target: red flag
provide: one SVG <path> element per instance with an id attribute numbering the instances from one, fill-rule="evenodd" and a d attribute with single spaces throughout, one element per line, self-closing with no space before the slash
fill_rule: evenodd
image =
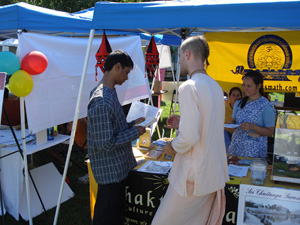
<path id="1" fill-rule="evenodd" d="M 104 74 L 104 65 L 107 55 L 112 52 L 112 50 L 107 38 L 107 37 L 104 30 L 103 34 L 102 41 L 100 46 L 96 54 L 95 55 L 97 62 L 95 66 L 95 78 L 97 82 L 97 67 L 99 67 L 102 71 Z"/>
<path id="2" fill-rule="evenodd" d="M 155 71 L 158 69 L 159 63 L 159 55 L 156 44 L 155 43 L 153 35 L 150 41 L 145 54 L 146 56 L 146 71 L 150 77 L 155 75 Z"/>

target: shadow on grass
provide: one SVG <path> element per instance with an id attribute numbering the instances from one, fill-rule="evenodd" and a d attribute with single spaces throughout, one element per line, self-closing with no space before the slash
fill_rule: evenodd
<path id="1" fill-rule="evenodd" d="M 70 187 L 74 193 L 74 197 L 67 201 L 61 204 L 57 225 L 87 225 L 91 224 L 90 211 L 89 188 L 89 184 L 79 184 L 76 179 L 86 174 L 86 171 L 80 167 L 86 168 L 86 165 L 84 165 L 84 161 L 86 152 L 81 152 L 79 153 L 75 151 L 74 146 L 73 148 L 71 159 L 73 161 L 72 165 L 68 170 L 67 176 L 70 183 Z M 47 211 L 47 216 L 45 212 L 38 216 L 33 218 L 33 224 L 42 225 L 52 225 L 54 220 L 56 207 L 55 207 Z M 34 153 L 33 158 L 33 163 L 34 167 L 38 167 L 53 161 L 47 149 Z M 4 224 L 15 225 L 26 225 L 30 223 L 23 220 L 21 216 L 17 222 L 10 214 L 6 213 L 4 217 Z M 52 147 L 66 153 L 69 146 L 64 144 L 60 144 Z M 56 166 L 56 167 L 61 174 L 63 172 L 63 168 Z M 47 179 L 47 174 L 45 174 L 45 179 Z M 77 166 L 76 164 L 80 165 L 81 167 Z M 2 220 L 2 216 L 0 219 Z"/>

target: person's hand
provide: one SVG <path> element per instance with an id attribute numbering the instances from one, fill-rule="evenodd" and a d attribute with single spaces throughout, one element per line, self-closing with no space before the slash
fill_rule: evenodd
<path id="1" fill-rule="evenodd" d="M 247 122 L 243 122 L 245 123 L 240 124 L 241 129 L 245 131 L 252 130 L 254 129 L 252 128 L 254 124 Z"/>
<path id="2" fill-rule="evenodd" d="M 137 124 L 145 120 L 145 117 L 141 117 L 137 119 L 134 121 L 134 124 Z"/>
<path id="3" fill-rule="evenodd" d="M 224 128 L 226 131 L 232 134 L 234 133 L 232 132 L 234 132 L 236 128 Z"/>
<path id="4" fill-rule="evenodd" d="M 166 154 L 171 156 L 176 155 L 177 152 L 174 150 L 171 144 L 171 142 L 170 142 L 166 144 L 162 149 L 165 154 L 166 152 Z"/>
<path id="5" fill-rule="evenodd" d="M 251 130 L 253 131 L 254 129 L 255 124 L 247 122 L 240 124 L 241 129 L 247 131 Z M 254 138 L 260 137 L 260 134 L 256 133 L 257 132 L 249 132 L 248 135 Z"/>
<path id="6" fill-rule="evenodd" d="M 146 132 L 146 128 L 142 126 L 136 126 L 138 130 L 140 135 L 144 134 Z"/>
<path id="7" fill-rule="evenodd" d="M 179 125 L 180 117 L 181 116 L 177 115 L 174 114 L 170 116 L 167 120 L 166 123 L 168 124 L 163 126 L 166 128 L 171 128 L 169 129 L 175 128 L 179 128 Z"/>

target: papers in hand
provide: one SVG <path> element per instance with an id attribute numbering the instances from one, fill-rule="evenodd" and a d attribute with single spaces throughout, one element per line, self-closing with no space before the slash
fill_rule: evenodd
<path id="1" fill-rule="evenodd" d="M 156 107 L 137 101 L 136 101 L 134 102 L 133 102 L 128 113 L 127 118 L 126 117 L 127 122 L 130 122 L 137 119 L 142 117 L 149 118 L 149 120 L 145 120 L 144 124 L 146 124 L 146 126 L 151 126 L 151 135 L 153 134 L 155 126 L 156 126 L 157 122 L 159 119 L 162 112 L 162 109 L 160 109 Z M 148 123 L 146 122 L 150 120 L 151 122 L 152 123 Z M 152 119 L 155 118 L 154 122 L 150 119 Z M 140 124 L 137 125 L 140 126 L 144 126 Z"/>
<path id="2" fill-rule="evenodd" d="M 227 128 L 235 128 L 239 127 L 239 124 L 224 124 L 224 127 Z"/>
<path id="3" fill-rule="evenodd" d="M 148 117 L 146 117 L 145 120 L 135 124 L 134 126 L 139 126 L 148 127 L 152 125 L 152 124 L 156 122 L 156 118 Z"/>

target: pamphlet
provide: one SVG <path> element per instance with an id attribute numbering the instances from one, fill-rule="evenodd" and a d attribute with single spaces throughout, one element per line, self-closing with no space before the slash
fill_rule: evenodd
<path id="1" fill-rule="evenodd" d="M 154 145 L 152 144 L 151 143 L 150 147 L 146 148 L 148 147 L 137 146 L 137 149 L 143 151 L 148 151 L 152 149 L 153 147 L 154 149 Z"/>
<path id="2" fill-rule="evenodd" d="M 154 146 L 155 145 L 161 147 L 165 146 L 168 142 L 169 144 L 169 141 L 166 141 L 162 139 L 157 139 L 159 140 L 153 141 Z"/>
<path id="3" fill-rule="evenodd" d="M 126 117 L 127 122 L 130 122 L 139 118 L 144 117 L 147 119 L 144 123 L 151 128 L 151 136 L 154 132 L 154 128 L 156 127 L 157 122 L 159 119 L 162 112 L 162 109 L 149 105 L 139 101 L 134 101 L 136 102 L 133 102 L 128 113 L 127 118 Z M 152 121 L 154 118 L 155 120 L 156 121 Z M 151 123 L 146 123 L 149 122 L 151 121 Z M 137 126 L 140 126 L 141 122 L 140 124 Z"/>
<path id="4" fill-rule="evenodd" d="M 142 121 L 134 125 L 135 126 L 139 126 L 148 127 L 152 125 L 152 124 L 156 122 L 156 118 L 148 117 L 146 117 L 145 120 Z"/>
<path id="5" fill-rule="evenodd" d="M 164 152 L 163 159 L 164 160 L 168 160 L 173 161 L 174 157 L 174 156 L 169 155 L 165 153 Z"/>
<path id="6" fill-rule="evenodd" d="M 170 170 L 172 166 L 173 162 L 169 161 L 152 161 L 150 160 L 148 161 L 137 170 L 140 172 L 154 173 L 161 174 L 167 174 Z"/>
<path id="7" fill-rule="evenodd" d="M 230 164 L 228 167 L 228 171 L 230 176 L 240 177 L 244 177 L 247 176 L 248 171 L 249 167 L 250 166 L 239 166 Z"/>
<path id="8" fill-rule="evenodd" d="M 158 150 L 150 150 L 146 155 L 145 153 L 145 158 L 157 159 L 161 156 L 163 152 Z"/>
<path id="9" fill-rule="evenodd" d="M 239 127 L 239 124 L 224 124 L 224 127 L 227 128 L 235 128 Z"/>
<path id="10" fill-rule="evenodd" d="M 1 130 L 0 135 L 0 147 L 9 147 L 17 145 L 13 135 L 11 132 L 11 130 Z M 25 142 L 27 143 L 32 141 L 35 139 L 35 135 L 32 135 L 26 128 L 25 133 Z M 19 144 L 22 144 L 22 141 L 21 132 L 17 132 L 19 133 L 16 133 L 16 137 Z"/>
<path id="11" fill-rule="evenodd" d="M 135 159 L 136 158 L 138 158 L 140 157 L 144 158 L 144 155 L 135 147 L 132 148 Z"/>

